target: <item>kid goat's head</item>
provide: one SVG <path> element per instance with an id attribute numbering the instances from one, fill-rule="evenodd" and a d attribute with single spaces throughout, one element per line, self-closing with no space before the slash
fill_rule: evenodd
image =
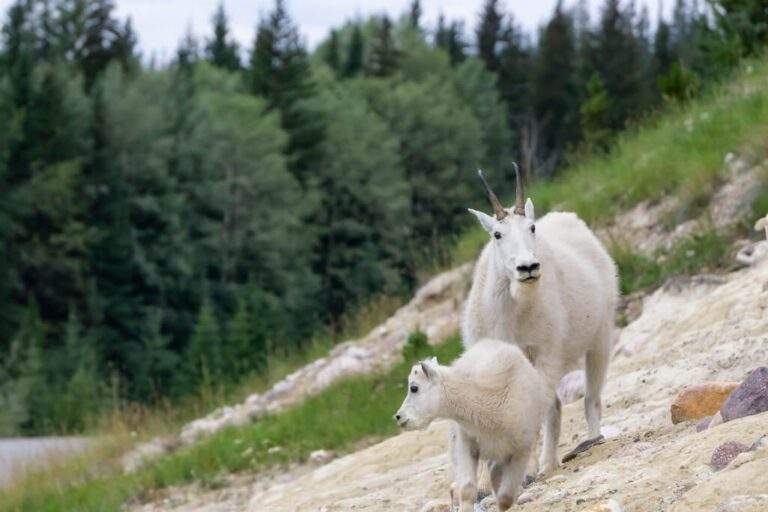
<path id="1" fill-rule="evenodd" d="M 408 388 L 406 398 L 397 412 L 393 417 L 400 427 L 409 430 L 424 429 L 438 416 L 442 397 L 441 376 L 439 372 L 439 365 L 437 359 L 433 357 L 413 366 L 409 375 L 407 384 Z"/>
<path id="2" fill-rule="evenodd" d="M 513 164 L 516 176 L 516 201 L 513 209 L 505 209 L 486 181 L 481 169 L 478 173 L 494 211 L 494 217 L 472 209 L 468 209 L 479 221 L 483 228 L 489 233 L 494 244 L 499 263 L 503 266 L 503 270 L 512 282 L 533 283 L 537 281 L 541 274 L 541 266 L 536 254 L 536 227 L 534 223 L 534 207 L 530 197 L 525 201 L 523 181 L 517 165 Z"/>

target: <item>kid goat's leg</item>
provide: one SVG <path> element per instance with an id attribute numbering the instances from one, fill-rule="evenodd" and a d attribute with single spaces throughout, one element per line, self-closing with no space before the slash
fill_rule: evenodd
<path id="1" fill-rule="evenodd" d="M 503 463 L 494 463 L 491 470 L 491 479 L 493 483 L 495 497 L 499 511 L 503 512 L 510 508 L 515 502 L 520 492 L 529 456 L 529 452 L 523 456 L 513 457 Z"/>
<path id="2" fill-rule="evenodd" d="M 477 483 L 476 479 L 478 462 L 478 450 L 474 443 L 458 426 L 454 425 L 452 429 L 451 457 L 453 466 L 454 478 L 454 492 L 458 494 L 459 508 L 459 512 L 474 512 L 474 504 L 477 494 Z"/>

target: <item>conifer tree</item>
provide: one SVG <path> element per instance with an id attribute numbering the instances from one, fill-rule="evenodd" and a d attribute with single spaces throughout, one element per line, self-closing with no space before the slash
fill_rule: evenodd
<path id="1" fill-rule="evenodd" d="M 354 77 L 363 70 L 364 58 L 364 40 L 362 30 L 359 24 L 355 24 L 352 30 L 350 42 L 348 48 L 348 54 L 345 63 L 343 75 L 346 78 Z"/>
<path id="2" fill-rule="evenodd" d="M 412 29 L 419 31 L 421 30 L 421 23 L 422 9 L 420 0 L 412 0 L 409 10 L 409 24 Z"/>
<path id="3" fill-rule="evenodd" d="M 258 28 L 251 57 L 251 93 L 266 98 L 270 107 L 280 112 L 283 128 L 290 136 L 288 151 L 290 168 L 296 178 L 306 187 L 309 173 L 318 157 L 318 146 L 322 138 L 322 120 L 315 117 L 303 107 L 303 101 L 313 96 L 314 92 L 307 53 L 297 28 L 289 17 L 283 0 L 276 0 L 275 8 L 266 19 L 261 22 Z"/>
<path id="4" fill-rule="evenodd" d="M 222 334 L 211 301 L 206 298 L 201 305 L 195 325 L 184 356 L 186 384 L 187 389 L 205 382 L 210 383 L 218 383 L 223 376 L 222 345 Z"/>
<path id="5" fill-rule="evenodd" d="M 500 66 L 499 46 L 504 37 L 503 26 L 503 15 L 500 11 L 499 0 L 485 0 L 482 10 L 479 24 L 476 29 L 476 44 L 478 55 L 483 61 L 488 69 L 493 72 L 498 71 Z"/>
<path id="6" fill-rule="evenodd" d="M 377 77 L 385 77 L 394 73 L 397 69 L 398 63 L 399 51 L 396 47 L 392 32 L 392 24 L 387 15 L 384 15 L 377 25 L 376 32 L 371 42 L 368 60 L 366 67 L 367 74 Z"/>
<path id="7" fill-rule="evenodd" d="M 341 71 L 341 63 L 339 39 L 339 35 L 337 30 L 331 30 L 328 45 L 325 51 L 324 60 L 338 78 Z"/>
<path id="8" fill-rule="evenodd" d="M 541 139 L 542 150 L 548 155 L 561 153 L 568 144 L 575 142 L 578 134 L 578 89 L 576 64 L 577 60 L 573 19 L 570 14 L 564 11 L 561 0 L 559 1 L 551 18 L 540 34 L 538 53 L 534 69 L 532 90 L 535 116 L 540 124 L 542 135 Z"/>
<path id="9" fill-rule="evenodd" d="M 212 18 L 213 32 L 213 37 L 209 39 L 206 45 L 206 57 L 208 61 L 215 66 L 232 71 L 236 71 L 241 67 L 238 44 L 230 39 L 229 30 L 229 24 L 223 3 L 220 3 L 218 8 Z"/>

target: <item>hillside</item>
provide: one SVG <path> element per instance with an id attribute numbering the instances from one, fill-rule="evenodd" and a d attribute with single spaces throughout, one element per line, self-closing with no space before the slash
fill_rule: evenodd
<path id="1" fill-rule="evenodd" d="M 669 403 L 684 386 L 715 380 L 741 380 L 747 371 L 765 363 L 767 265 L 737 270 L 732 254 L 756 235 L 747 229 L 767 209 L 765 143 L 768 137 L 768 64 L 745 64 L 734 80 L 686 107 L 679 107 L 620 139 L 612 153 L 584 161 L 556 181 L 533 186 L 530 192 L 540 211 L 571 208 L 590 221 L 619 262 L 624 294 L 621 315 L 623 324 L 608 384 L 604 428 L 609 441 L 561 469 L 554 479 L 532 485 L 528 509 L 581 510 L 609 497 L 628 510 L 645 510 L 643 499 L 658 499 L 662 510 L 695 510 L 695 499 L 715 506 L 732 494 L 758 494 L 766 459 L 763 451 L 737 470 L 711 471 L 706 466 L 714 446 L 727 439 L 750 444 L 760 435 L 765 415 L 734 421 L 696 435 L 692 424 L 670 425 Z M 459 346 L 455 334 L 472 264 L 466 263 L 434 277 L 396 314 L 361 339 L 346 341 L 324 356 L 273 384 L 272 389 L 190 423 L 174 436 L 152 441 L 120 459 L 51 479 L 31 479 L 0 500 L 0 510 L 15 510 L 159 510 L 419 510 L 430 499 L 444 499 L 448 470 L 444 453 L 444 425 L 435 425 L 429 432 L 398 435 L 389 417 L 402 397 L 403 350 L 409 350 L 414 333 L 423 330 L 434 347 L 420 347 L 407 357 L 437 352 L 443 361 L 455 356 Z M 579 402 L 566 406 L 562 451 L 570 449 L 583 429 Z M 486 236 L 475 229 L 458 241 L 455 262 L 470 261 Z M 728 495 L 715 495 L 721 483 L 733 486 Z M 578 374 L 566 392 L 578 397 Z"/>
<path id="2" fill-rule="evenodd" d="M 566 464 L 546 481 L 534 484 L 526 491 L 530 502 L 519 510 L 583 510 L 610 499 L 627 511 L 662 510 L 712 510 L 724 503 L 747 503 L 752 505 L 718 510 L 764 510 L 768 499 L 763 493 L 768 483 L 768 450 L 757 451 L 745 464 L 717 472 L 708 465 L 714 448 L 731 440 L 750 445 L 766 433 L 766 413 L 721 425 L 697 434 L 694 423 L 672 424 L 669 410 L 674 397 L 686 386 L 715 381 L 741 381 L 753 368 L 767 362 L 768 304 L 768 261 L 752 267 L 725 274 L 706 274 L 675 278 L 639 301 L 642 313 L 623 329 L 616 343 L 606 391 L 603 430 L 608 442 Z M 135 511 L 186 510 L 210 512 L 228 510 L 270 511 L 323 510 L 417 511 L 432 500 L 446 500 L 450 471 L 445 449 L 447 432 L 445 423 L 437 423 L 425 432 L 405 433 L 315 469 L 312 463 L 247 481 L 235 479 L 224 489 L 207 492 L 196 486 L 171 489 L 160 502 L 135 507 Z M 460 300 L 465 288 L 446 285 L 466 278 L 466 266 L 439 276 L 422 290 L 413 303 L 360 343 L 370 347 L 371 340 L 391 331 L 393 324 L 405 318 L 403 311 L 419 310 L 426 297 Z M 729 203 L 755 191 L 755 186 L 742 186 L 763 169 L 732 165 L 730 177 L 702 215 L 709 210 L 722 212 Z M 581 400 L 566 406 L 560 447 L 562 454 L 574 447 L 585 430 Z M 657 230 L 656 248 L 673 243 L 681 229 L 655 230 L 656 222 L 646 223 L 659 209 L 646 207 L 644 217 L 635 212 L 634 235 Z M 308 388 L 277 384 L 284 397 Z M 442 311 L 441 319 L 455 321 L 454 307 Z M 722 226 L 735 223 L 739 215 L 722 215 Z M 304 370 L 285 382 L 298 382 L 312 370 Z M 383 344 L 379 345 L 380 362 L 390 356 Z M 432 306 L 422 319 L 427 320 L 441 308 Z M 495 510 L 488 501 L 482 510 Z M 350 351 L 352 343 L 338 353 Z"/>

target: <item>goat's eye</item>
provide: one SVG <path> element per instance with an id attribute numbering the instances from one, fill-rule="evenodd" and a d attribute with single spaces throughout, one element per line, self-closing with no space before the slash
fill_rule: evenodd
<path id="1" fill-rule="evenodd" d="M 502 238 L 502 236 L 500 232 L 494 232 L 494 236 L 497 240 Z"/>
<path id="2" fill-rule="evenodd" d="M 418 391 L 418 386 L 414 385 L 411 385 L 410 387 L 410 391 L 413 393 L 417 393 Z"/>
<path id="3" fill-rule="evenodd" d="M 532 225 L 530 228 L 531 233 L 535 233 L 536 229 L 535 230 L 535 225 Z"/>

